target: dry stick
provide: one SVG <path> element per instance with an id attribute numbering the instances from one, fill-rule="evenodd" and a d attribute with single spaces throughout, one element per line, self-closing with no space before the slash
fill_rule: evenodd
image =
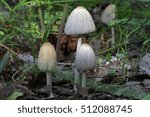
<path id="1" fill-rule="evenodd" d="M 56 49 L 57 57 L 57 61 L 59 57 L 60 47 L 61 37 L 63 33 L 64 25 L 66 18 L 68 6 L 69 5 L 65 4 L 63 12 L 63 15 L 59 29 L 59 32 L 57 42 Z"/>
<path id="2" fill-rule="evenodd" d="M 56 62 L 57 65 L 61 65 L 68 66 L 74 66 L 76 64 L 72 63 L 66 63 L 60 62 Z"/>
<path id="3" fill-rule="evenodd" d="M 5 48 L 17 56 L 18 54 L 8 47 L 0 43 L 0 47 L 1 46 Z"/>
<path id="4" fill-rule="evenodd" d="M 13 82 L 15 79 L 14 80 L 15 76 L 21 71 L 20 69 L 18 70 L 13 74 L 11 78 Z"/>
<path id="5" fill-rule="evenodd" d="M 111 29 L 112 39 L 111 40 L 112 44 L 111 42 L 113 48 L 115 41 L 115 28 L 113 26 Z"/>

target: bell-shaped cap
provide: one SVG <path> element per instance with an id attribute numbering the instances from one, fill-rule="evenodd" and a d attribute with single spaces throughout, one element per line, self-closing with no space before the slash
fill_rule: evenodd
<path id="1" fill-rule="evenodd" d="M 52 44 L 48 42 L 45 42 L 41 47 L 39 52 L 38 59 L 38 68 L 42 71 L 46 72 L 47 71 L 51 71 L 51 70 L 56 64 L 56 52 Z"/>
<path id="2" fill-rule="evenodd" d="M 95 31 L 95 25 L 92 17 L 88 11 L 89 10 L 87 10 L 83 7 L 81 6 L 79 6 L 73 10 L 69 16 L 65 25 L 65 27 L 64 32 L 68 35 L 84 34 L 89 33 Z"/>
<path id="3" fill-rule="evenodd" d="M 101 22 L 107 25 L 108 25 L 109 22 L 115 19 L 116 15 L 115 16 L 116 12 L 115 14 L 116 10 L 116 5 L 112 4 L 111 4 L 107 6 L 103 12 L 101 18 Z"/>
<path id="4" fill-rule="evenodd" d="M 81 44 L 81 45 L 77 51 L 76 55 L 75 64 L 76 68 L 79 70 L 86 70 L 94 68 L 96 64 L 96 57 L 94 52 L 90 45 L 86 44 Z"/>

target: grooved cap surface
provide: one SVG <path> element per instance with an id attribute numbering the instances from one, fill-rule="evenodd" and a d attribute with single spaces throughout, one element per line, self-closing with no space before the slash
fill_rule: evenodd
<path id="1" fill-rule="evenodd" d="M 95 54 L 93 50 L 90 45 L 86 44 L 81 44 L 81 45 L 77 51 L 76 55 L 75 64 L 76 68 L 79 70 L 86 70 L 94 68 L 96 64 L 96 59 Z"/>
<path id="2" fill-rule="evenodd" d="M 53 68 L 51 67 L 54 67 L 56 63 L 56 53 L 54 48 L 52 44 L 48 42 L 45 42 L 41 47 L 39 52 L 38 59 L 38 68 L 42 71 L 46 71 L 44 72 L 49 71 Z"/>
<path id="3" fill-rule="evenodd" d="M 95 25 L 93 19 L 91 15 L 84 7 L 80 6 L 79 6 L 73 10 L 69 16 L 66 23 L 65 27 L 64 32 L 69 35 L 80 34 L 84 34 L 89 33 L 95 31 Z"/>

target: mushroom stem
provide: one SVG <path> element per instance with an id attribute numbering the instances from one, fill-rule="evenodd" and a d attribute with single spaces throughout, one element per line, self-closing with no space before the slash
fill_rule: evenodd
<path id="1" fill-rule="evenodd" d="M 77 85 L 79 81 L 79 74 L 77 69 L 75 67 L 75 75 L 74 82 L 74 86 L 73 90 L 76 92 L 77 92 Z"/>
<path id="2" fill-rule="evenodd" d="M 85 71 L 83 72 L 82 73 L 82 88 L 86 88 L 86 75 Z"/>
<path id="3" fill-rule="evenodd" d="M 78 38 L 77 45 L 77 50 L 78 50 L 82 43 L 82 38 Z"/>
<path id="4" fill-rule="evenodd" d="M 50 98 L 54 97 L 54 95 L 52 89 L 52 84 L 51 73 L 50 72 L 46 72 L 47 84 L 47 86 L 50 86 L 50 92 L 49 97 L 52 97 Z"/>
<path id="5" fill-rule="evenodd" d="M 111 42 L 112 46 L 113 46 L 115 42 L 115 30 L 113 26 L 111 29 L 112 38 L 111 40 L 112 44 Z"/>
<path id="6" fill-rule="evenodd" d="M 47 83 L 47 87 L 48 86 L 52 84 L 51 77 L 51 73 L 50 72 L 46 72 Z"/>
<path id="7" fill-rule="evenodd" d="M 77 86 L 79 79 L 79 74 L 77 69 L 76 68 L 75 66 L 75 74 L 74 83 L 74 87 L 73 89 L 76 93 L 77 91 Z M 78 50 L 82 43 L 82 38 L 78 38 L 77 45 L 77 49 L 76 52 Z"/>

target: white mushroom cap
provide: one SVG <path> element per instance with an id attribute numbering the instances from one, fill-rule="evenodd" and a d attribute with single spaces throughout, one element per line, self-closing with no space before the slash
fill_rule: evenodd
<path id="1" fill-rule="evenodd" d="M 82 44 L 77 51 L 76 55 L 75 64 L 76 68 L 79 70 L 86 70 L 94 68 L 96 64 L 96 59 L 95 54 L 93 50 L 90 45 L 86 44 Z"/>
<path id="2" fill-rule="evenodd" d="M 41 47 L 39 52 L 38 59 L 38 66 L 41 71 L 46 71 L 44 72 L 49 71 L 55 66 L 56 62 L 56 53 L 54 48 L 52 44 L 48 42 L 45 42 Z"/>
<path id="3" fill-rule="evenodd" d="M 73 10 L 69 16 L 66 23 L 64 31 L 66 34 L 71 35 L 80 34 L 84 34 L 89 33 L 95 31 L 95 25 L 92 17 L 88 11 L 83 7 L 81 6 L 79 6 Z"/>
<path id="4" fill-rule="evenodd" d="M 109 22 L 115 19 L 116 15 L 115 16 L 116 9 L 116 5 L 112 4 L 111 4 L 107 6 L 103 12 L 101 18 L 101 22 L 107 25 L 108 25 Z"/>

